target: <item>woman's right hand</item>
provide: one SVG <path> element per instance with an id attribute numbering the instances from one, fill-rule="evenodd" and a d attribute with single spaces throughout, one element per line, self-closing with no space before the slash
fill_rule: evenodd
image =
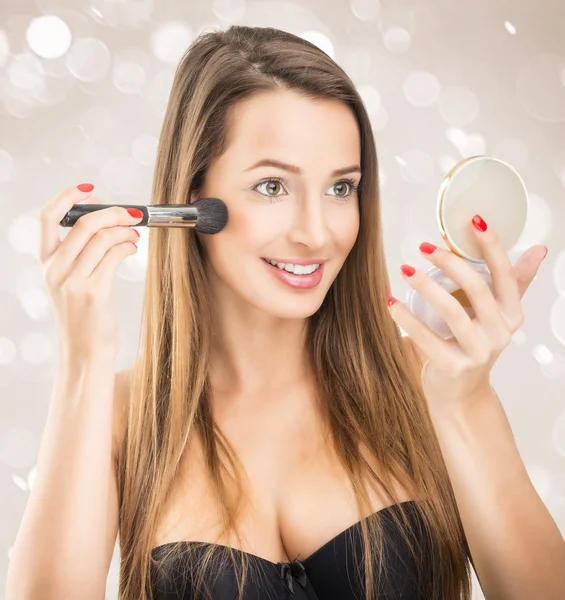
<path id="1" fill-rule="evenodd" d="M 126 208 L 114 206 L 81 216 L 63 240 L 59 238 L 60 221 L 75 203 L 91 198 L 92 190 L 84 192 L 74 186 L 63 190 L 43 207 L 40 214 L 40 243 L 39 256 L 45 281 L 54 306 L 59 336 L 59 345 L 66 361 L 83 361 L 98 357 L 117 358 L 120 346 L 116 313 L 113 295 L 114 275 L 120 263 L 127 257 L 136 253 L 139 234 L 131 227 L 141 221 L 142 217 L 131 217 Z"/>

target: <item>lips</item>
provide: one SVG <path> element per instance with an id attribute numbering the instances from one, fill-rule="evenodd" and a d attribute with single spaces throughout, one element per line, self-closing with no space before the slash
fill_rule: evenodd
<path id="1" fill-rule="evenodd" d="M 315 287 L 319 284 L 323 276 L 324 264 L 321 264 L 313 273 L 305 275 L 297 275 L 284 269 L 280 269 L 276 266 L 269 263 L 266 259 L 262 259 L 267 268 L 278 280 L 295 289 L 307 289 Z"/>

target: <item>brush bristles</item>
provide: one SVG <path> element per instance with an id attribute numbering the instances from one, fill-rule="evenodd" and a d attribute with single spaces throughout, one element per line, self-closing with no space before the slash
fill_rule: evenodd
<path id="1" fill-rule="evenodd" d="M 223 201 L 217 198 L 202 198 L 192 203 L 198 210 L 198 217 L 194 229 L 200 233 L 211 234 L 215 234 L 221 231 L 227 223 L 228 217 L 227 207 Z"/>

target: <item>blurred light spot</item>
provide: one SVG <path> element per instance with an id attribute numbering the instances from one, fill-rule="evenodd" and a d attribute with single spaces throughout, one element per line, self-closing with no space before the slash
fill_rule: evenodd
<path id="1" fill-rule="evenodd" d="M 148 24 L 154 11 L 154 0 L 90 0 L 88 8 L 88 12 L 95 22 L 108 26 L 120 29 L 127 28 L 131 28 L 138 29 Z"/>
<path id="2" fill-rule="evenodd" d="M 10 50 L 8 38 L 4 30 L 0 28 L 0 66 L 4 65 L 10 55 Z"/>
<path id="3" fill-rule="evenodd" d="M 351 9 L 353 14 L 361 21 L 369 21 L 375 19 L 379 15 L 380 9 L 380 0 L 351 0 Z"/>
<path id="4" fill-rule="evenodd" d="M 20 342 L 20 353 L 23 360 L 31 365 L 40 365 L 49 363 L 53 359 L 54 353 L 52 341 L 48 337 L 41 333 L 31 332 L 24 336 Z"/>
<path id="5" fill-rule="evenodd" d="M 533 355 L 536 361 L 541 365 L 546 365 L 550 364 L 553 360 L 553 355 L 550 349 L 546 346 L 542 344 L 537 344 L 532 348 Z"/>
<path id="6" fill-rule="evenodd" d="M 181 22 L 174 21 L 162 25 L 154 31 L 151 37 L 151 45 L 153 52 L 157 58 L 166 63 L 176 64 L 185 53 L 193 38 L 193 33 L 190 27 Z"/>
<path id="7" fill-rule="evenodd" d="M 174 68 L 165 67 L 160 70 L 150 78 L 146 92 L 147 101 L 156 116 L 161 120 L 164 116 L 169 98 L 175 71 Z"/>
<path id="8" fill-rule="evenodd" d="M 13 86 L 22 90 L 30 91 L 40 87 L 43 83 L 44 75 L 42 65 L 39 59 L 30 53 L 23 53 L 13 57 L 6 69 L 6 73 L 9 81 Z"/>
<path id="9" fill-rule="evenodd" d="M 30 211 L 25 213 L 20 213 L 8 226 L 7 238 L 9 242 L 15 250 L 23 254 L 28 254 L 37 257 L 37 248 L 39 240 L 39 228 L 38 215 Z"/>
<path id="10" fill-rule="evenodd" d="M 38 321 L 44 318 L 50 311 L 50 305 L 49 298 L 43 290 L 39 289 L 29 289 L 19 294 L 22 307 L 26 314 L 32 319 Z"/>
<path id="11" fill-rule="evenodd" d="M 320 32 L 311 30 L 309 31 L 305 31 L 299 34 L 299 38 L 300 37 L 308 41 L 316 46 L 332 58 L 334 57 L 334 47 L 332 41 L 325 35 Z"/>
<path id="12" fill-rule="evenodd" d="M 527 340 L 527 336 L 523 330 L 521 329 L 517 329 L 512 336 L 512 342 L 518 345 L 523 345 L 525 344 Z"/>
<path id="13" fill-rule="evenodd" d="M 562 177 L 565 170 L 565 150 L 561 150 L 559 151 L 555 151 L 551 153 L 550 159 L 551 165 L 554 171 L 558 176 L 558 177 Z"/>
<path id="14" fill-rule="evenodd" d="M 559 294 L 563 297 L 565 297 L 565 250 L 562 250 L 558 255 L 555 260 L 553 268 L 553 281 L 556 288 Z"/>
<path id="15" fill-rule="evenodd" d="M 23 268 L 16 278 L 15 289 L 15 294 L 19 299 L 23 309 L 32 320 L 40 321 L 49 316 L 51 309 L 49 298 L 46 292 L 45 280 L 40 265 L 36 263 Z"/>
<path id="16" fill-rule="evenodd" d="M 507 162 L 513 166 L 516 170 L 524 169 L 528 163 L 529 157 L 529 151 L 527 145 L 520 139 L 512 137 L 508 137 L 498 141 L 494 147 L 493 153 L 495 157 Z"/>
<path id="17" fill-rule="evenodd" d="M 452 156 L 442 155 L 438 160 L 438 165 L 442 173 L 446 174 L 456 165 L 459 160 L 452 157 Z"/>
<path id="18" fill-rule="evenodd" d="M 468 134 L 466 137 L 466 142 L 462 148 L 460 148 L 461 155 L 464 159 L 471 156 L 482 155 L 486 154 L 486 141 L 483 135 L 474 133 L 476 134 Z"/>
<path id="19" fill-rule="evenodd" d="M 421 268 L 425 270 L 429 269 L 433 266 L 424 258 L 422 256 L 419 250 L 419 246 L 423 240 L 433 240 L 434 238 L 431 232 L 423 229 L 420 229 L 416 231 L 412 231 L 404 236 L 400 245 L 400 252 L 401 260 L 409 264 L 413 264 L 417 268 Z"/>
<path id="20" fill-rule="evenodd" d="M 401 166 L 400 172 L 403 178 L 407 181 L 414 184 L 426 184 L 430 182 L 434 174 L 434 162 L 432 157 L 427 153 L 417 149 L 404 152 L 401 156 L 397 157 Z"/>
<path id="21" fill-rule="evenodd" d="M 36 436 L 30 430 L 18 427 L 10 426 L 5 429 L 0 439 L 0 458 L 8 467 L 16 469 L 25 468 L 34 464 L 36 458 L 37 446 Z"/>
<path id="22" fill-rule="evenodd" d="M 511 35 L 515 35 L 516 33 L 516 29 L 514 25 L 510 22 L 505 20 L 504 25 L 506 29 Z"/>
<path id="23" fill-rule="evenodd" d="M 60 18 L 54 15 L 45 15 L 36 18 L 30 23 L 26 31 L 26 39 L 29 46 L 35 53 L 43 58 L 52 59 L 60 57 L 64 55 L 70 47 L 72 38 L 71 32 L 67 24 Z"/>
<path id="24" fill-rule="evenodd" d="M 7 183 L 11 181 L 13 177 L 14 173 L 15 164 L 14 160 L 8 151 L 0 147 L 0 183 Z"/>
<path id="25" fill-rule="evenodd" d="M 133 159 L 139 164 L 143 166 L 151 167 L 155 164 L 158 146 L 158 139 L 153 135 L 145 134 L 141 134 L 132 142 L 131 151 Z"/>
<path id="26" fill-rule="evenodd" d="M 565 297 L 558 296 L 555 300 L 550 310 L 550 314 L 549 318 L 551 330 L 558 341 L 565 346 Z"/>
<path id="27" fill-rule="evenodd" d="M 12 475 L 12 480 L 16 486 L 23 490 L 24 491 L 28 491 L 27 483 L 24 479 L 17 475 Z"/>
<path id="28" fill-rule="evenodd" d="M 565 459 L 565 410 L 556 420 L 553 426 L 552 431 L 552 439 L 553 445 L 555 449 L 560 456 Z"/>
<path id="29" fill-rule="evenodd" d="M 384 107 L 380 106 L 373 113 L 370 118 L 371 123 L 374 131 L 379 131 L 384 129 L 387 125 L 389 121 L 389 115 L 387 111 Z"/>
<path id="30" fill-rule="evenodd" d="M 446 136 L 449 141 L 459 150 L 463 149 L 467 144 L 467 135 L 464 131 L 459 128 L 455 127 L 451 127 L 446 130 Z"/>
<path id="31" fill-rule="evenodd" d="M 242 19 L 246 13 L 246 0 L 213 0 L 212 9 L 215 16 L 220 19 L 229 23 Z"/>
<path id="32" fill-rule="evenodd" d="M 396 54 L 400 54 L 408 51 L 412 45 L 412 39 L 410 33 L 405 29 L 398 27 L 391 27 L 384 32 L 383 37 L 383 43 L 386 49 Z"/>
<path id="33" fill-rule="evenodd" d="M 86 82 L 92 82 L 104 77 L 110 68 L 111 56 L 109 49 L 102 41 L 94 38 L 81 38 L 74 42 L 66 56 L 66 64 L 69 71 L 76 79 Z"/>
<path id="34" fill-rule="evenodd" d="M 386 185 L 388 181 L 388 173 L 383 167 L 379 166 L 379 172 L 378 170 L 379 176 L 379 187 L 383 189 Z"/>
<path id="35" fill-rule="evenodd" d="M 396 3 L 388 3 L 380 7 L 378 25 L 383 36 L 386 36 L 387 32 L 392 29 L 401 29 L 406 31 L 410 35 L 414 32 L 416 24 L 414 13 L 411 9 L 404 5 Z"/>
<path id="36" fill-rule="evenodd" d="M 479 102 L 475 94 L 466 87 L 460 86 L 443 88 L 438 103 L 438 109 L 441 116 L 448 124 L 461 127 L 466 125 L 476 119 L 479 113 Z"/>
<path id="37" fill-rule="evenodd" d="M 15 343 L 11 339 L 4 337 L 0 337 L 0 365 L 7 365 L 12 364 L 15 360 L 17 355 Z"/>
<path id="38" fill-rule="evenodd" d="M 554 353 L 553 356 L 553 360 L 549 364 L 545 365 L 541 365 L 540 370 L 545 377 L 549 379 L 554 380 L 560 379 L 565 377 L 565 358 L 563 355 Z"/>
<path id="39" fill-rule="evenodd" d="M 146 74 L 143 68 L 138 63 L 131 61 L 121 61 L 114 65 L 112 76 L 112 80 L 114 85 L 120 92 L 128 94 L 136 94 L 140 93 L 144 86 L 146 81 Z"/>
<path id="40" fill-rule="evenodd" d="M 139 228 L 140 238 L 138 242 L 137 241 L 138 250 L 136 254 L 127 256 L 120 264 L 116 273 L 119 278 L 129 282 L 143 282 L 145 278 L 146 267 L 147 263 L 147 247 L 146 236 L 141 232 L 146 228 Z"/>
<path id="41" fill-rule="evenodd" d="M 377 114 L 378 110 L 381 105 L 381 97 L 377 90 L 373 86 L 369 85 L 358 85 L 357 90 L 366 107 L 367 111 L 370 116 Z"/>
<path id="42" fill-rule="evenodd" d="M 100 22 L 104 22 L 104 16 L 100 10 L 96 6 L 90 5 L 87 10 L 93 16 Z"/>
<path id="43" fill-rule="evenodd" d="M 36 466 L 34 465 L 30 470 L 28 474 L 27 480 L 27 484 L 29 491 L 32 491 L 35 483 L 36 475 Z"/>
<path id="44" fill-rule="evenodd" d="M 545 200 L 533 193 L 528 193 L 528 207 L 526 221 L 524 229 L 520 237 L 513 248 L 511 249 L 510 253 L 523 252 L 533 245 L 540 244 L 544 242 L 551 232 L 552 226 L 552 220 L 550 207 Z"/>
<path id="45" fill-rule="evenodd" d="M 560 80 L 560 72 L 565 66 L 565 56 L 550 54 L 543 54 L 534 57 L 528 61 L 518 75 L 517 84 L 517 96 L 524 109 L 532 116 L 542 121 L 549 122 L 560 122 L 565 121 L 565 87 Z"/>
<path id="46" fill-rule="evenodd" d="M 414 106 L 419 107 L 423 107 L 432 105 L 437 101 L 441 91 L 441 87 L 436 77 L 432 74 L 428 72 L 418 71 L 410 74 L 406 79 L 403 85 L 403 92 L 408 102 Z"/>

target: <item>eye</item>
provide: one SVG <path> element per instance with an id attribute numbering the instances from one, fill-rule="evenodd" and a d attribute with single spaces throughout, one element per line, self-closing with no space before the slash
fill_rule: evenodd
<path id="1" fill-rule="evenodd" d="M 352 195 L 353 192 L 358 190 L 358 186 L 355 185 L 355 181 L 351 179 L 345 179 L 335 183 L 334 186 L 338 186 L 343 190 L 349 189 L 349 191 L 343 194 L 339 193 L 337 195 L 338 197 L 347 198 Z"/>
<path id="2" fill-rule="evenodd" d="M 282 188 L 283 179 L 278 177 L 273 177 L 259 183 L 253 188 L 263 195 L 268 197 L 275 198 L 283 194 L 276 194 L 277 191 Z M 353 193 L 358 191 L 360 185 L 356 185 L 354 179 L 342 179 L 331 186 L 338 188 L 342 191 L 334 195 L 339 198 L 348 199 L 353 195 Z M 266 186 L 267 193 L 261 192 L 259 188 L 264 185 Z"/>
<path id="3" fill-rule="evenodd" d="M 267 193 L 259 192 L 265 195 L 272 197 L 276 197 L 280 194 L 275 194 L 278 189 L 282 188 L 282 178 L 271 178 L 263 181 L 253 188 L 259 190 L 259 186 L 267 185 Z M 274 191 L 275 193 L 269 193 Z"/>

